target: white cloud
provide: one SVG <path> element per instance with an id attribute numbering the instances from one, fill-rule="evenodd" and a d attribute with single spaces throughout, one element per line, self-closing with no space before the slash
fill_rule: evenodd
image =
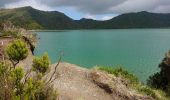
<path id="1" fill-rule="evenodd" d="M 83 17 L 85 18 L 90 19 L 96 19 L 96 16 L 94 15 L 87 14 Z"/>
<path id="2" fill-rule="evenodd" d="M 77 9 L 79 11 L 85 13 L 94 14 L 98 14 L 111 13 L 109 12 L 108 12 L 111 6 L 112 7 L 118 5 L 128 0 L 39 0 L 39 2 L 47 5 L 52 7 L 67 6 L 73 7 Z"/>
<path id="3" fill-rule="evenodd" d="M 0 0 L 0 7 L 4 7 L 7 3 L 8 4 L 16 2 L 19 2 L 23 0 Z"/>
<path id="4" fill-rule="evenodd" d="M 42 4 L 39 3 L 34 0 L 24 0 L 23 2 L 23 0 L 19 2 L 16 2 L 8 4 L 5 5 L 6 8 L 13 8 L 27 6 L 31 6 L 37 9 L 42 10 L 55 10 L 53 9 L 49 6 Z"/>
<path id="5" fill-rule="evenodd" d="M 105 16 L 100 19 L 102 20 L 108 20 L 113 18 L 113 16 Z"/>
<path id="6" fill-rule="evenodd" d="M 134 12 L 145 11 L 162 12 L 169 12 L 170 14 L 170 9 L 168 9 L 170 6 L 170 0 L 40 0 L 38 1 L 52 7 L 59 6 L 69 6 L 74 7 L 79 11 L 84 13 L 88 13 L 93 15 L 102 14 L 106 14 L 121 13 Z"/>
<path id="7" fill-rule="evenodd" d="M 53 10 L 54 8 L 61 7 L 71 7 L 82 13 L 92 15 L 96 15 L 109 14 L 120 13 L 136 12 L 143 11 L 160 12 L 170 13 L 170 0 L 0 0 L 0 7 L 15 7 L 28 6 L 32 6 L 35 8 L 37 8 L 43 10 Z"/>
<path id="8" fill-rule="evenodd" d="M 161 13 L 159 12 L 166 13 L 170 13 L 170 5 L 163 5 L 165 6 L 161 6 L 154 8 L 156 9 L 151 10 L 154 12 Z"/>

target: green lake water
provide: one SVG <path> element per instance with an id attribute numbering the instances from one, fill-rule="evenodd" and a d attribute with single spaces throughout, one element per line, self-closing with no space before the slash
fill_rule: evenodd
<path id="1" fill-rule="evenodd" d="M 170 49 L 170 29 L 125 29 L 119 30 L 72 30 L 68 31 L 40 32 L 36 32 L 40 38 L 39 42 L 35 51 L 35 55 L 41 55 L 45 52 L 48 53 L 53 63 L 55 63 L 58 58 L 57 58 L 61 53 L 63 54 L 62 61 L 71 63 L 76 64 L 83 67 L 89 68 L 93 67 L 97 65 L 106 66 L 113 66 L 111 67 L 121 66 L 131 72 L 138 76 L 141 81 L 145 82 L 149 75 L 159 71 L 158 65 L 163 58 L 165 53 Z"/>

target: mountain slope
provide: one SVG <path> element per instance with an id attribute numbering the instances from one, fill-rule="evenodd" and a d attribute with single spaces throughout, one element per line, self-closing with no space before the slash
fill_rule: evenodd
<path id="1" fill-rule="evenodd" d="M 6 20 L 11 21 L 14 25 L 22 27 L 28 29 L 69 29 L 76 25 L 76 24 L 73 19 L 70 18 L 65 15 L 65 14 L 55 11 L 47 12 L 49 11 L 43 11 L 37 10 L 31 7 L 21 7 L 23 8 L 9 9 L 4 9 L 0 10 L 0 21 L 2 21 Z"/>
<path id="2" fill-rule="evenodd" d="M 103 21 L 95 20 L 91 19 L 87 19 L 83 18 L 79 20 L 74 20 L 67 16 L 63 13 L 55 11 L 42 11 L 35 9 L 31 7 L 20 7 L 22 8 L 8 9 L 1 9 L 0 12 L 0 22 L 6 21 L 10 21 L 15 25 L 23 28 L 30 29 L 52 29 L 50 30 L 59 29 L 112 29 L 131 28 L 170 28 L 170 14 L 163 14 L 144 12 L 146 11 L 135 13 L 129 13 L 120 15 L 109 20 Z"/>
<path id="3" fill-rule="evenodd" d="M 78 21 L 78 22 L 81 27 L 81 28 L 90 29 L 117 29 L 134 28 L 170 28 L 170 14 L 148 13 L 150 12 L 141 11 L 143 12 L 133 13 L 129 13 L 120 15 L 109 20 L 103 21 L 99 21 L 87 19 L 82 19 Z"/>
<path id="4" fill-rule="evenodd" d="M 165 14 L 151 13 L 143 11 L 142 12 L 134 13 L 123 14 L 114 18 L 105 22 L 110 23 L 111 23 L 111 26 L 109 27 L 113 26 L 111 27 L 118 28 L 166 28 L 170 27 L 170 14 Z"/>

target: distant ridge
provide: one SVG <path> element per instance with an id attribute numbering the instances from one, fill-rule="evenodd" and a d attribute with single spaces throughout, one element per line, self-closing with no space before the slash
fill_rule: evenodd
<path id="1" fill-rule="evenodd" d="M 4 9 L 0 10 L 0 21 L 2 21 L 6 20 L 10 21 L 17 26 L 19 26 L 28 29 L 63 29 L 68 28 L 66 29 L 75 28 L 72 26 L 76 26 L 76 25 L 75 21 L 64 14 L 60 12 L 54 11 L 41 11 L 33 8 L 29 6 L 28 7 L 24 7 L 11 9 Z"/>
<path id="2" fill-rule="evenodd" d="M 170 28 L 170 14 L 158 13 L 152 13 L 144 11 L 136 13 L 129 13 L 120 15 L 109 20 L 103 21 L 96 20 L 83 18 L 79 20 L 75 20 L 67 16 L 63 13 L 56 11 L 43 11 L 35 9 L 29 6 L 25 7 L 10 9 L 0 9 L 0 22 L 7 21 L 11 21 L 14 25 L 28 29 L 46 29 L 50 30 L 67 29 L 116 29 L 135 28 Z"/>

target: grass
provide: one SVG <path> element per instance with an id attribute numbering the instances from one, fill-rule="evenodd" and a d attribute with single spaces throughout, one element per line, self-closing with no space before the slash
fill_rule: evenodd
<path id="1" fill-rule="evenodd" d="M 134 75 L 130 73 L 126 70 L 120 67 L 116 68 L 108 67 L 97 67 L 98 70 L 101 70 L 113 75 L 117 77 L 121 76 L 121 77 L 125 78 L 125 79 L 130 81 L 131 82 L 129 83 L 134 85 L 139 83 L 139 82 L 138 78 Z"/>
<path id="2" fill-rule="evenodd" d="M 138 85 L 138 87 L 136 87 L 136 90 L 141 93 L 152 97 L 157 100 L 170 100 L 170 96 L 169 98 L 164 91 L 156 89 L 154 89 L 148 86 L 142 85 Z"/>
<path id="3" fill-rule="evenodd" d="M 11 31 L 6 31 L 1 34 L 1 37 L 10 36 L 15 37 L 13 38 L 17 38 L 21 37 L 21 34 L 15 30 L 9 30 Z"/>
<path id="4" fill-rule="evenodd" d="M 147 95 L 157 100 L 170 100 L 170 98 L 166 96 L 165 92 L 164 92 L 160 90 L 153 89 L 148 86 L 144 85 L 140 82 L 139 81 L 137 77 L 133 74 L 130 73 L 126 70 L 120 67 L 115 68 L 111 67 L 103 67 L 100 66 L 96 68 L 99 70 L 104 71 L 108 73 L 109 74 L 111 74 L 117 77 L 123 77 L 125 79 L 130 81 L 131 82 L 127 85 L 134 89 L 138 92 L 143 94 L 146 95 Z"/>
<path id="5" fill-rule="evenodd" d="M 154 90 L 151 88 L 147 86 L 143 86 L 145 85 L 141 86 L 138 86 L 137 91 L 138 89 L 138 92 L 145 94 L 152 97 L 156 99 L 158 98 Z"/>

